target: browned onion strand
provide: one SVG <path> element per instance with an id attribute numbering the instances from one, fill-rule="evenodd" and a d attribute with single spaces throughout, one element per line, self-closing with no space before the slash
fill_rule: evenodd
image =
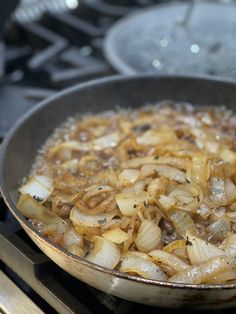
<path id="1" fill-rule="evenodd" d="M 236 283 L 235 255 L 236 250 L 236 117 L 224 108 L 208 107 L 194 107 L 189 104 L 179 104 L 171 105 L 164 102 L 155 106 L 147 106 L 137 110 L 110 112 L 70 119 L 51 136 L 40 153 L 31 174 L 19 190 L 20 194 L 18 208 L 33 224 L 40 232 L 72 253 L 101 266 L 150 279 L 197 284 Z"/>

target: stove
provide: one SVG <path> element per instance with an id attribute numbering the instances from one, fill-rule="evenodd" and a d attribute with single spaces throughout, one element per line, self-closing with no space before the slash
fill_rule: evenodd
<path id="1" fill-rule="evenodd" d="M 149 0 L 87 0 L 83 1 L 75 0 L 22 0 L 18 8 L 12 15 L 1 34 L 0 47 L 0 142 L 17 119 L 38 102 L 66 87 L 95 78 L 114 74 L 115 72 L 106 61 L 102 51 L 102 47 L 104 36 L 113 23 L 119 18 L 135 10 L 165 1 Z M 172 310 L 148 307 L 119 299 L 94 289 L 74 278 L 61 269 L 39 250 L 25 233 L 7 208 L 0 195 L 0 313 L 79 313 L 101 313 L 105 314 L 114 313 L 162 313 L 166 314 L 174 312 Z M 235 310 L 227 310 L 227 314 L 233 313 Z M 221 314 L 225 311 L 213 311 Z M 182 314 L 190 311 L 181 310 Z"/>

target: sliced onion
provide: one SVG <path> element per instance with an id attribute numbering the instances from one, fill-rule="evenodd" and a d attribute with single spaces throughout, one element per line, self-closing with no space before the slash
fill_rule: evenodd
<path id="1" fill-rule="evenodd" d="M 119 262 L 121 256 L 120 251 L 117 246 L 117 245 L 110 241 L 102 237 L 96 236 L 94 238 L 94 249 L 86 256 L 86 260 L 93 263 L 110 269 L 114 269 L 115 267 Z"/>
<path id="2" fill-rule="evenodd" d="M 113 218 L 112 220 L 102 227 L 102 229 L 104 232 L 111 229 L 116 228 L 120 228 L 120 227 L 122 223 L 121 219 L 119 218 Z"/>
<path id="3" fill-rule="evenodd" d="M 71 244 L 73 245 L 68 246 L 66 249 L 71 253 L 75 255 L 80 257 L 84 257 L 86 253 L 86 251 L 84 250 L 85 249 L 75 244 Z"/>
<path id="4" fill-rule="evenodd" d="M 27 194 L 21 194 L 21 195 L 17 204 L 17 207 L 20 212 L 27 218 L 31 219 L 36 220 L 39 222 L 47 224 L 56 224 L 58 228 L 58 232 L 63 234 L 67 226 L 67 223 L 61 218 L 39 203 L 29 195 Z"/>
<path id="5" fill-rule="evenodd" d="M 179 210 L 173 210 L 169 215 L 170 218 L 178 234 L 184 238 L 186 238 L 186 232 L 189 231 L 193 233 L 197 233 L 197 228 L 193 220 L 190 216 L 190 215 L 183 211 Z"/>
<path id="6" fill-rule="evenodd" d="M 66 247 L 68 247 L 74 245 L 81 247 L 83 246 L 83 237 L 79 234 L 76 231 L 72 226 L 71 226 L 66 229 L 66 230 L 63 237 L 64 239 L 64 243 Z"/>
<path id="7" fill-rule="evenodd" d="M 160 243 L 161 237 L 161 230 L 154 222 L 146 220 L 143 220 L 139 228 L 135 243 L 139 251 L 147 253 L 156 248 L 159 243 Z"/>
<path id="8" fill-rule="evenodd" d="M 140 172 L 138 170 L 134 169 L 124 169 L 119 175 L 119 184 L 123 186 L 125 186 L 133 183 L 138 179 L 139 175 Z"/>
<path id="9" fill-rule="evenodd" d="M 134 193 L 137 195 L 139 195 L 139 194 L 144 192 L 144 188 L 146 184 L 145 181 L 137 181 L 133 186 Z"/>
<path id="10" fill-rule="evenodd" d="M 141 167 L 141 177 L 146 177 L 154 174 L 158 174 L 161 176 L 170 180 L 173 180 L 180 183 L 186 183 L 186 176 L 184 172 L 176 168 L 169 165 L 157 165 L 147 164 Z"/>
<path id="11" fill-rule="evenodd" d="M 93 148 L 96 150 L 102 150 L 106 148 L 118 146 L 116 145 L 119 143 L 120 139 L 121 138 L 119 133 L 118 132 L 114 132 L 114 133 L 109 134 L 101 137 L 94 140 L 93 141 Z"/>
<path id="12" fill-rule="evenodd" d="M 69 149 L 73 151 L 87 151 L 91 150 L 92 146 L 91 143 L 86 142 L 72 141 L 68 141 L 57 145 L 55 145 L 49 149 L 48 157 L 51 158 L 53 157 L 61 151 L 59 150 L 65 149 Z"/>
<path id="13" fill-rule="evenodd" d="M 225 283 L 236 279 L 236 270 L 230 270 L 222 272 L 217 275 L 213 277 L 208 279 L 206 282 L 208 284 L 225 284 Z"/>
<path id="14" fill-rule="evenodd" d="M 214 245 L 203 240 L 195 236 L 192 233 L 188 232 L 186 233 L 187 239 L 187 251 L 191 264 L 197 264 L 208 260 L 213 257 L 217 256 L 224 255 L 224 252 L 219 248 Z"/>
<path id="15" fill-rule="evenodd" d="M 187 172 L 187 176 L 190 182 L 200 183 L 204 183 L 207 182 L 210 176 L 210 170 L 211 172 L 210 164 L 207 154 L 206 154 L 202 152 L 195 152 L 192 157 L 192 162 L 191 162 Z"/>
<path id="16" fill-rule="evenodd" d="M 148 186 L 148 191 L 149 195 L 155 199 L 158 195 L 165 194 L 169 181 L 168 179 L 161 177 L 163 178 L 157 178 L 152 180 L 150 184 Z"/>
<path id="17" fill-rule="evenodd" d="M 168 210 L 172 208 L 173 208 L 176 203 L 176 202 L 175 198 L 169 196 L 161 195 L 160 195 L 158 199 L 157 204 L 163 209 Z"/>
<path id="18" fill-rule="evenodd" d="M 232 211 L 236 211 L 236 202 L 234 202 L 234 203 L 230 205 L 230 210 Z"/>
<path id="19" fill-rule="evenodd" d="M 122 168 L 138 168 L 143 165 L 150 164 L 156 164 L 157 162 L 157 158 L 154 157 L 156 156 L 149 156 L 145 157 L 138 157 L 127 160 L 122 162 L 121 165 Z"/>
<path id="20" fill-rule="evenodd" d="M 130 273 L 134 273 L 139 275 L 145 278 L 149 279 L 165 281 L 168 278 L 165 274 L 156 264 L 151 261 L 138 256 L 128 256 L 123 259 L 121 263 L 120 270 L 121 272 Z"/>
<path id="21" fill-rule="evenodd" d="M 189 267 L 189 265 L 184 262 L 173 254 L 160 250 L 155 250 L 149 253 L 149 254 L 155 261 L 166 265 L 177 271 L 180 271 Z"/>
<path id="22" fill-rule="evenodd" d="M 147 260 L 150 260 L 150 256 L 147 254 L 142 252 L 136 251 L 127 251 L 126 253 L 125 251 L 124 257 L 131 256 L 137 256 Z"/>
<path id="23" fill-rule="evenodd" d="M 229 233 L 231 230 L 230 220 L 225 217 L 222 218 L 214 222 L 207 227 L 206 230 L 210 233 L 211 239 L 218 241 L 222 241 Z"/>
<path id="24" fill-rule="evenodd" d="M 188 283 L 191 284 L 200 284 L 208 281 L 212 278 L 213 278 L 219 274 L 224 272 L 229 271 L 235 268 L 235 256 L 218 256 L 212 258 L 205 262 L 200 263 L 199 265 L 194 266 L 190 266 L 190 267 L 179 272 L 175 275 L 168 279 L 169 282 Z"/>
<path id="25" fill-rule="evenodd" d="M 51 193 L 53 189 L 53 183 L 51 178 L 44 176 L 39 175 L 35 175 L 30 178 L 27 183 L 20 188 L 19 191 L 22 194 L 28 194 L 33 197 L 37 198 L 39 201 L 43 201 L 47 199 Z"/>
<path id="26" fill-rule="evenodd" d="M 90 198 L 100 194 L 103 193 L 109 192 L 113 190 L 114 189 L 110 186 L 106 185 L 94 185 L 88 188 L 89 189 L 84 189 L 85 193 L 86 192 L 83 197 L 83 199 L 85 202 Z"/>
<path id="27" fill-rule="evenodd" d="M 171 253 L 176 249 L 186 249 L 186 241 L 182 239 L 181 240 L 177 240 L 170 243 L 163 248 L 163 250 L 169 253 Z"/>
<path id="28" fill-rule="evenodd" d="M 89 215 L 80 211 L 78 208 L 74 207 L 73 207 L 70 213 L 70 218 L 73 223 L 77 225 L 82 225 L 88 227 L 99 227 L 104 225 L 110 221 L 117 213 L 116 209 L 110 212 L 92 215 Z"/>
<path id="29" fill-rule="evenodd" d="M 188 158 L 175 157 L 169 156 L 161 156 L 156 160 L 156 164 L 164 164 L 169 165 L 175 167 L 179 169 L 186 170 L 188 168 L 189 160 Z"/>
<path id="30" fill-rule="evenodd" d="M 137 143 L 143 145 L 153 145 L 164 144 L 170 143 L 176 140 L 176 136 L 172 129 L 167 127 L 168 126 L 163 126 L 163 127 L 157 130 L 149 130 L 147 131 L 141 136 L 136 139 Z"/>
<path id="31" fill-rule="evenodd" d="M 232 181 L 231 179 L 226 179 L 225 182 L 225 190 L 226 196 L 228 200 L 228 202 L 233 202 L 236 198 L 236 186 Z"/>
<path id="32" fill-rule="evenodd" d="M 120 244 L 124 242 L 129 239 L 129 238 L 128 234 L 119 228 L 114 228 L 110 230 L 109 230 L 102 234 L 103 237 L 108 240 L 117 244 Z"/>
<path id="33" fill-rule="evenodd" d="M 174 167 L 167 165 L 157 165 L 155 170 L 159 175 L 167 178 L 171 180 L 173 180 L 180 183 L 186 183 L 186 176 L 184 172 Z"/>
<path id="34" fill-rule="evenodd" d="M 92 238 L 97 235 L 100 234 L 100 227 L 88 227 L 81 225 L 77 224 L 73 224 L 74 227 L 77 233 L 82 236 L 85 240 L 92 241 Z"/>
<path id="35" fill-rule="evenodd" d="M 194 212 L 198 209 L 199 205 L 203 198 L 203 194 L 199 186 L 198 186 L 194 184 L 187 184 L 183 185 L 179 185 L 170 192 L 168 196 L 175 199 L 176 201 L 176 206 L 174 207 L 188 211 Z"/>
<path id="36" fill-rule="evenodd" d="M 225 253 L 236 254 L 236 234 L 231 234 L 227 236 L 220 246 L 221 249 L 225 251 Z"/>
<path id="37" fill-rule="evenodd" d="M 122 214 L 126 216 L 131 216 L 135 214 L 136 212 L 137 205 L 144 202 L 148 200 L 146 193 L 141 193 L 140 195 L 124 193 L 118 193 L 116 196 L 116 201 L 119 208 Z"/>
<path id="38" fill-rule="evenodd" d="M 209 152 L 215 154 L 217 154 L 219 149 L 220 145 L 218 142 L 210 141 L 204 141 L 204 148 Z"/>
<path id="39" fill-rule="evenodd" d="M 236 156 L 235 152 L 234 152 L 231 150 L 225 147 L 226 148 L 222 148 L 219 153 L 220 157 L 223 161 L 231 163 L 235 163 L 236 161 Z"/>
<path id="40" fill-rule="evenodd" d="M 201 204 L 199 208 L 198 207 L 197 212 L 203 219 L 207 219 L 210 216 L 212 212 L 209 206 L 205 204 Z"/>
<path id="41" fill-rule="evenodd" d="M 227 213 L 227 216 L 231 222 L 236 222 L 236 211 L 232 212 Z"/>
<path id="42" fill-rule="evenodd" d="M 73 174 L 75 174 L 77 171 L 79 163 L 78 159 L 72 159 L 70 160 L 65 162 L 60 166 L 64 169 L 69 171 Z"/>
<path id="43" fill-rule="evenodd" d="M 124 215 L 121 219 L 121 227 L 122 229 L 126 229 L 129 225 L 131 221 L 131 219 L 129 217 L 125 216 Z"/>
<path id="44" fill-rule="evenodd" d="M 210 179 L 211 187 L 211 194 L 210 198 L 213 203 L 216 204 L 224 204 L 228 201 L 227 200 L 225 192 L 225 183 L 223 179 L 215 177 L 214 177 Z"/>
<path id="45" fill-rule="evenodd" d="M 154 164 L 144 164 L 141 168 L 140 172 L 140 176 L 141 178 L 145 178 L 149 176 L 152 176 L 157 174 L 156 169 L 157 166 Z"/>

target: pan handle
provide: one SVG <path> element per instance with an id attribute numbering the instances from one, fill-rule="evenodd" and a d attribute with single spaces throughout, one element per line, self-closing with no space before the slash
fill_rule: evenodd
<path id="1" fill-rule="evenodd" d="M 92 312 L 88 309 L 78 300 L 70 294 L 68 292 L 60 283 L 56 281 L 56 277 L 60 270 L 60 268 L 51 261 L 48 257 L 41 253 L 38 253 L 32 249 L 33 243 L 29 245 L 4 225 L 4 223 L 0 221 L 0 259 L 17 275 L 22 279 L 31 287 L 58 312 L 67 314 L 71 313 L 88 314 L 92 314 Z"/>

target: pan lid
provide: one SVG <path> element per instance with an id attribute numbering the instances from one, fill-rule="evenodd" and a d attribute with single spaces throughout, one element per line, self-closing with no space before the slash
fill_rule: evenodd
<path id="1" fill-rule="evenodd" d="M 119 72 L 127 74 L 143 73 L 172 74 L 187 74 L 192 73 L 200 75 L 202 74 L 213 75 L 236 78 L 236 43 L 235 39 L 236 25 L 236 5 L 231 2 L 226 3 L 216 2 L 203 2 L 191 1 L 160 5 L 157 5 L 124 18 L 117 22 L 110 30 L 107 35 L 104 46 L 105 53 L 109 61 Z"/>

